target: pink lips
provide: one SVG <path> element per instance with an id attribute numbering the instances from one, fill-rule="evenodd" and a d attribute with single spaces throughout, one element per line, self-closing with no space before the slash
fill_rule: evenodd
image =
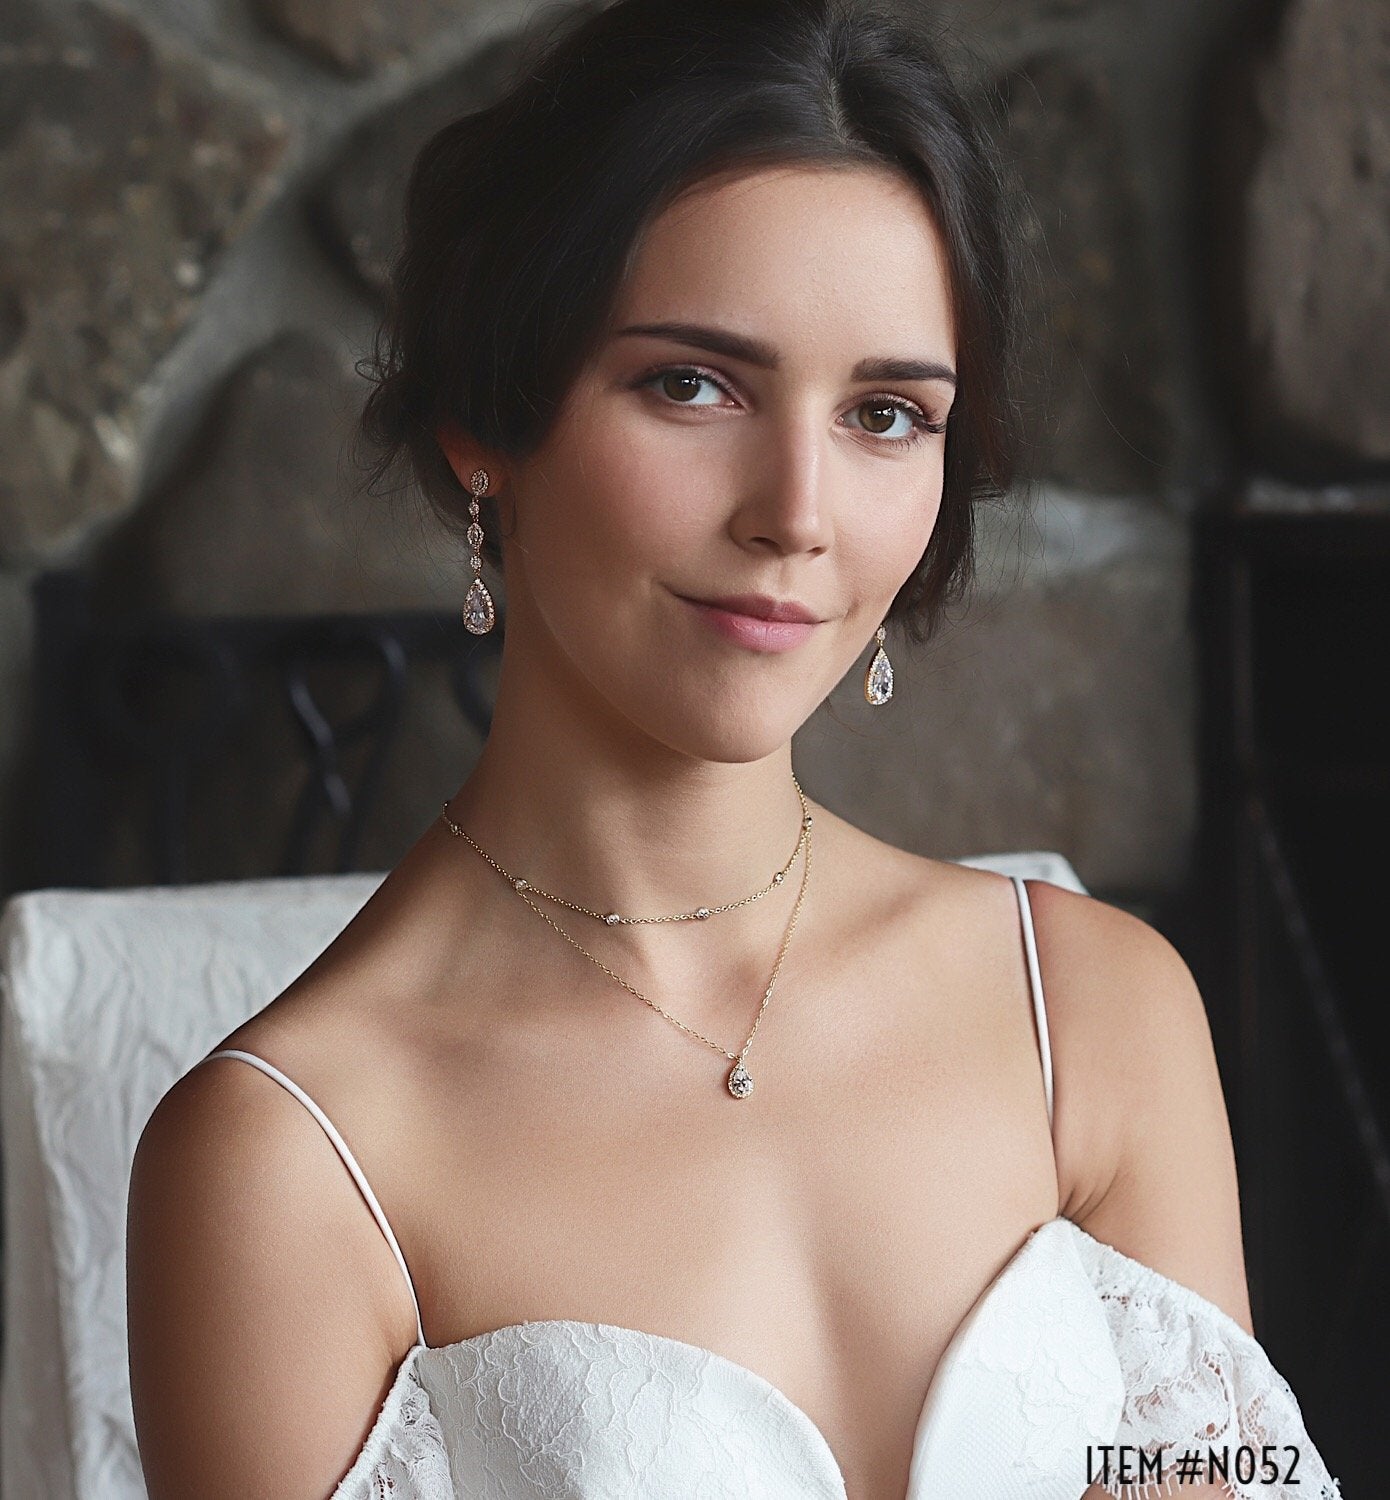
<path id="1" fill-rule="evenodd" d="M 688 606 L 713 629 L 725 638 L 755 651 L 778 652 L 789 650 L 804 642 L 816 627 L 817 621 L 774 621 L 736 612 L 685 598 Z"/>

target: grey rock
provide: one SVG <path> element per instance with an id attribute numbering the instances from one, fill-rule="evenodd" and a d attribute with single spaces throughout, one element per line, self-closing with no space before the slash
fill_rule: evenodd
<path id="1" fill-rule="evenodd" d="M 1052 53 L 1035 57 L 1000 83 L 1007 123 L 1004 144 L 1026 192 L 1025 223 L 1031 256 L 1025 396 L 1034 415 L 1037 447 L 1031 462 L 1032 473 L 1097 492 L 1130 492 L 1160 489 L 1175 437 L 1168 379 L 1172 352 L 1161 337 L 1138 189 L 1124 150 L 1121 115 L 1105 76 L 1075 57 Z"/>
<path id="2" fill-rule="evenodd" d="M 1390 128 L 1390 8 L 1376 0 L 1293 0 L 1266 49 L 1222 76 L 1230 100 L 1223 112 L 1215 165 L 1218 302 L 1232 311 L 1230 377 L 1248 441 L 1256 460 L 1308 478 L 1343 478 L 1390 459 Z"/>
<path id="3" fill-rule="evenodd" d="M 190 56 L 174 52 L 132 22 L 89 6 L 36 9 L 24 0 L 9 0 L 0 10 L 0 335 L 0 561 L 40 561 L 54 556 L 130 503 L 146 424 L 140 391 L 187 323 L 220 253 L 243 231 L 277 181 L 288 133 L 284 121 L 262 101 L 230 93 L 227 81 Z"/>
<path id="4" fill-rule="evenodd" d="M 312 215 L 330 254 L 374 293 L 384 294 L 390 261 L 398 249 L 405 188 L 414 159 L 427 138 L 452 120 L 489 104 L 510 82 L 526 38 L 521 32 L 488 42 L 459 68 L 389 108 L 352 133 L 312 197 Z"/>
<path id="5" fill-rule="evenodd" d="M 1196 821 L 1194 648 L 1187 621 L 1189 550 L 1185 524 L 1141 499 L 1101 498 L 1041 489 L 1033 521 L 1004 510 L 988 511 L 975 596 L 923 651 L 910 651 L 890 627 L 887 647 L 895 672 L 895 697 L 880 709 L 865 703 L 861 684 L 870 649 L 796 738 L 796 761 L 808 790 L 878 837 L 938 858 L 1037 849 L 1062 852 L 1091 891 L 1149 896 L 1179 892 L 1188 876 Z"/>
<path id="6" fill-rule="evenodd" d="M 365 388 L 352 374 L 351 360 L 310 335 L 290 331 L 259 351 L 234 371 L 180 473 L 105 541 L 94 569 L 100 607 L 114 613 L 133 607 L 187 615 L 313 613 L 384 608 L 462 607 L 463 570 L 438 593 L 432 591 L 424 512 L 406 493 L 399 506 L 358 493 L 349 445 Z"/>
<path id="7" fill-rule="evenodd" d="M 405 59 L 427 45 L 478 6 L 461 0 L 413 0 L 404 6 L 397 0 L 252 0 L 252 9 L 267 28 L 315 60 L 346 76 L 361 76 Z"/>

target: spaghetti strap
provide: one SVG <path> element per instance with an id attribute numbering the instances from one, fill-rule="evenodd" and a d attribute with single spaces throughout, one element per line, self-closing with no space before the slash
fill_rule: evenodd
<path id="1" fill-rule="evenodd" d="M 1010 876 L 1016 889 L 1023 931 L 1030 988 L 1041 1060 L 1049 1128 L 1053 1123 L 1053 1101 L 1054 1095 L 1052 1059 L 1043 990 L 1030 902 L 1024 877 Z"/>
<path id="2" fill-rule="evenodd" d="M 253 1065 L 274 1079 L 299 1100 L 316 1119 L 335 1148 L 360 1190 L 398 1262 L 407 1285 L 415 1312 L 418 1345 L 426 1346 L 419 1305 L 412 1279 L 395 1235 L 358 1163 L 344 1140 L 322 1109 L 292 1080 L 276 1067 L 254 1054 L 240 1049 L 229 1048 L 212 1052 L 200 1062 L 215 1057 L 237 1057 Z"/>

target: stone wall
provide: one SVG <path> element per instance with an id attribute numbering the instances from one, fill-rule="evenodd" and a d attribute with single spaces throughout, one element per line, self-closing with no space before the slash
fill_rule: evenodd
<path id="1" fill-rule="evenodd" d="M 1064 852 L 1093 890 L 1141 909 L 1181 892 L 1190 874 L 1196 807 L 1194 656 L 1187 533 L 1200 505 L 1253 470 L 1300 484 L 1355 479 L 1390 467 L 1390 368 L 1382 349 L 1390 253 L 1390 14 L 1381 0 L 1288 0 L 1282 8 L 1188 0 L 900 0 L 948 26 L 972 85 L 993 99 L 1030 203 L 1039 265 L 1033 391 L 1040 409 L 1029 513 L 987 518 L 980 585 L 955 627 L 918 655 L 890 639 L 899 692 L 886 710 L 868 709 L 853 671 L 797 741 L 807 788 L 881 836 L 941 855 L 1039 846 Z M 342 447 L 365 388 L 352 369 L 371 337 L 406 166 L 433 127 L 500 88 L 523 31 L 556 11 L 511 0 L 127 0 L 8 0 L 0 14 L 0 895 L 26 884 L 25 790 L 32 774 L 29 579 L 47 565 L 88 567 L 108 608 L 284 612 L 459 605 L 467 567 L 436 531 L 355 494 Z M 477 748 L 444 740 L 402 753 L 392 819 L 367 855 L 382 868 L 400 853 Z"/>

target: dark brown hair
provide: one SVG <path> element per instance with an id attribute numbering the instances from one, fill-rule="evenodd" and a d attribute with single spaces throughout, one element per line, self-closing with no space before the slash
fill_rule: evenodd
<path id="1" fill-rule="evenodd" d="M 1003 496 L 1013 482 L 1022 437 L 1013 389 L 1019 316 L 1015 271 L 1017 233 L 989 135 L 953 82 L 932 39 L 891 10 L 850 0 L 620 0 L 568 14 L 524 64 L 502 98 L 439 129 L 417 156 L 407 186 L 402 245 L 392 267 L 389 304 L 373 353 L 358 369 L 372 380 L 358 436 L 369 452 L 370 489 L 402 464 L 449 527 L 466 525 L 467 495 L 439 449 L 434 432 L 447 420 L 503 455 L 524 459 L 540 445 L 576 374 L 592 354 L 644 228 L 681 192 L 729 169 L 791 163 L 889 167 L 917 186 L 947 247 L 957 332 L 958 389 L 946 432 L 943 500 L 930 545 L 888 612 L 919 643 L 934 633 L 944 604 L 959 597 L 973 572 L 974 502 Z M 497 563 L 496 526 L 485 522 L 486 554 Z"/>

